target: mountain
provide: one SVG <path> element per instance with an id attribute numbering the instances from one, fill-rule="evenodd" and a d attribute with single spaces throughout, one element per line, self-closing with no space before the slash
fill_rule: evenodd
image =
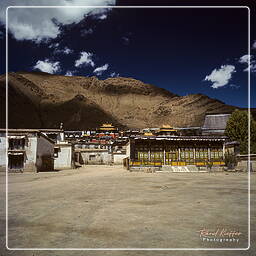
<path id="1" fill-rule="evenodd" d="M 9 73 L 8 80 L 8 108 L 9 128 L 58 128 L 61 122 L 64 123 L 64 129 L 79 129 L 94 128 L 100 125 L 104 122 L 110 122 L 119 127 L 135 128 L 152 127 L 158 127 L 164 124 L 169 124 L 176 127 L 201 126 L 206 113 L 231 113 L 236 107 L 227 105 L 220 101 L 201 94 L 194 94 L 186 96 L 178 96 L 166 90 L 140 81 L 132 78 L 117 77 L 104 80 L 100 80 L 95 77 L 67 76 L 53 75 L 41 72 L 19 72 L 15 73 Z M 0 126 L 5 128 L 5 75 L 0 75 L 0 82 L 1 117 Z"/>

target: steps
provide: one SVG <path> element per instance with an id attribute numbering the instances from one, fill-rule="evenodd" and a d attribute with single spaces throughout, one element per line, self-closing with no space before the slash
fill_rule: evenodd
<path id="1" fill-rule="evenodd" d="M 197 167 L 193 165 L 183 166 L 172 166 L 164 165 L 166 166 L 162 166 L 161 171 L 164 172 L 201 172 Z"/>

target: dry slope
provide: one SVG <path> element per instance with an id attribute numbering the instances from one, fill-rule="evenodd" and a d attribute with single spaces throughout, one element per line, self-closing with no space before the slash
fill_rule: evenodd
<path id="1" fill-rule="evenodd" d="M 152 127 L 158 127 L 163 124 L 170 124 L 174 126 L 200 126 L 206 112 L 223 113 L 232 112 L 236 107 L 225 105 L 224 103 L 201 94 L 197 94 L 185 96 L 178 96 L 164 89 L 130 78 L 119 77 L 100 80 L 95 77 L 81 77 L 77 76 L 69 77 L 57 75 L 53 75 L 41 72 L 19 72 L 15 73 L 9 73 L 9 128 L 55 128 L 59 126 L 60 122 L 63 122 L 66 129 L 81 129 L 97 127 L 103 122 L 111 122 L 118 126 L 133 128 Z M 4 111 L 5 101 L 5 75 L 1 75 L 0 80 L 1 114 L 1 128 L 5 125 Z"/>

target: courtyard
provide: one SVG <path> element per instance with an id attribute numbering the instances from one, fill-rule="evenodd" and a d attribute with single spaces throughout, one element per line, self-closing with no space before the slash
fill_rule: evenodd
<path id="1" fill-rule="evenodd" d="M 229 173 L 225 172 L 213 173 L 154 173 L 130 172 L 119 166 L 86 166 L 79 169 L 45 173 L 19 173 L 9 174 L 8 243 L 9 248 L 248 248 L 248 177 L 246 173 Z M 8 251 L 4 249 L 5 243 L 5 199 L 1 196 L 1 241 L 2 255 L 102 255 L 103 251 L 91 252 L 72 251 L 68 252 L 62 251 L 47 253 L 43 251 L 39 252 Z M 147 255 L 170 255 L 170 252 L 137 252 L 133 251 L 119 252 L 107 251 L 108 255 Z M 255 205 L 255 174 L 251 174 L 251 187 L 252 209 Z M 251 240 L 255 242 L 255 212 L 251 214 Z M 253 255 L 256 246 L 252 243 L 249 251 L 237 251 L 239 255 Z M 5 194 L 5 173 L 1 173 L 1 195 Z M 230 251 L 217 251 L 223 255 L 235 255 Z M 208 239 L 204 238 L 205 232 L 215 232 L 216 235 L 208 234 Z M 205 255 L 213 255 L 214 251 L 200 252 Z M 199 252 L 188 252 L 186 255 L 199 255 Z M 185 255 L 185 251 L 179 251 L 180 255 Z M 227 236 L 231 231 L 236 234 Z"/>

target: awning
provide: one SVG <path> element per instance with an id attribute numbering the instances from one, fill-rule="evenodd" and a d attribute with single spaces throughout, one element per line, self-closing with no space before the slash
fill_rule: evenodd
<path id="1" fill-rule="evenodd" d="M 8 155 L 24 155 L 24 153 L 20 152 L 8 152 Z"/>
<path id="2" fill-rule="evenodd" d="M 13 139 L 23 139 L 27 137 L 25 136 L 8 136 L 8 138 Z"/>

